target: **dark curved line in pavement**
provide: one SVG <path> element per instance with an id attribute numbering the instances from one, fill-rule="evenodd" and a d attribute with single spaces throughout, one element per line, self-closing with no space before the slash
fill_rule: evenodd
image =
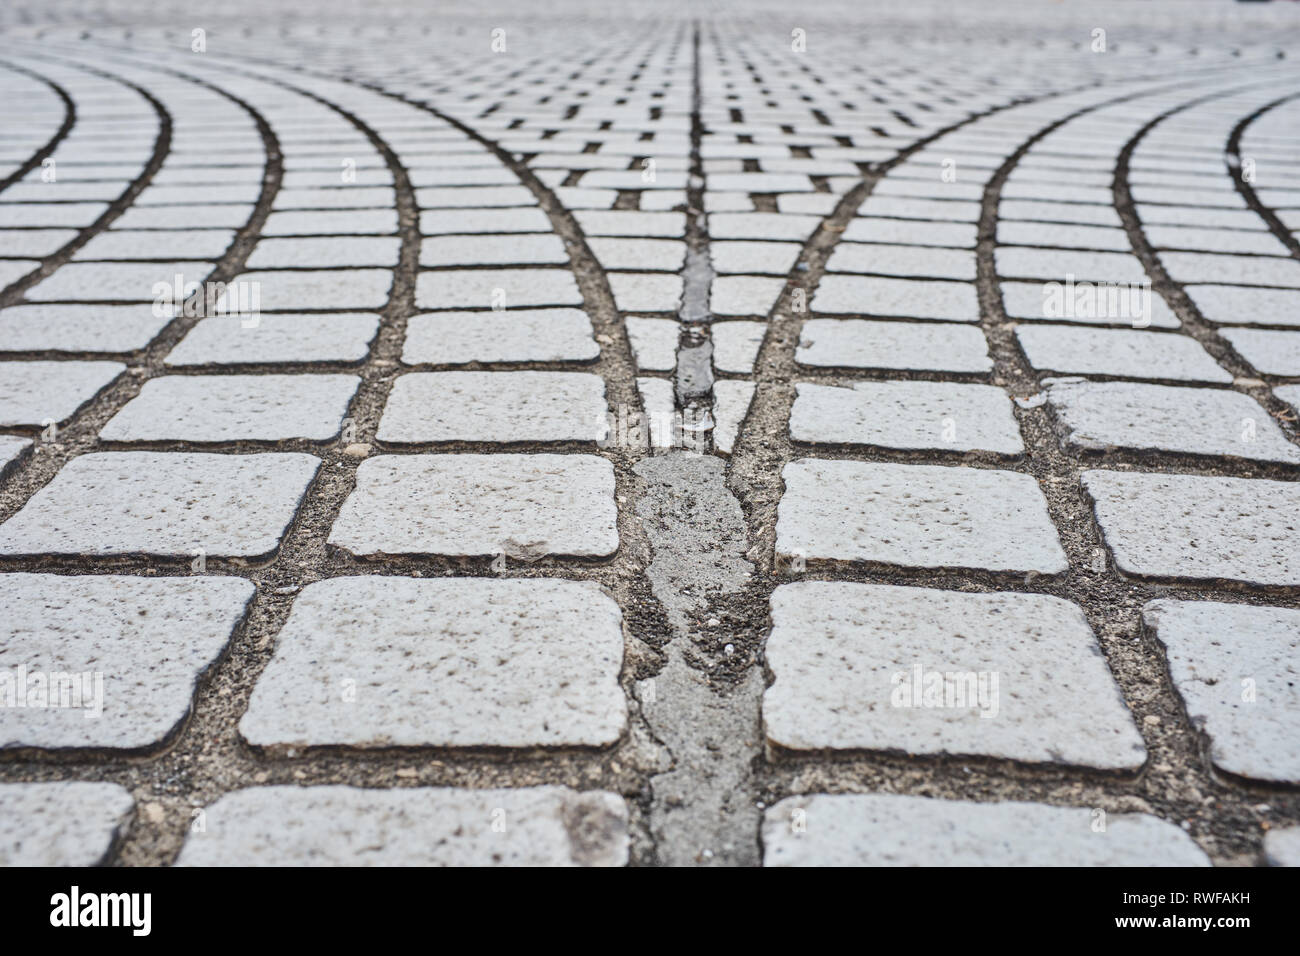
<path id="1" fill-rule="evenodd" d="M 60 98 L 64 105 L 65 113 L 63 122 L 43 147 L 38 150 L 16 170 L 8 176 L 0 179 L 0 193 L 24 178 L 50 156 L 58 146 L 67 136 L 76 123 L 76 108 L 71 98 L 61 85 L 37 72 L 15 64 L 7 60 L 0 59 L 0 67 L 28 76 L 45 84 Z"/>
<path id="2" fill-rule="evenodd" d="M 136 92 L 152 106 L 159 120 L 159 127 L 150 159 L 122 193 L 89 225 L 80 229 L 76 237 L 54 252 L 42 258 L 39 266 L 0 290 L 0 309 L 19 302 L 25 292 L 55 270 L 69 261 L 76 251 L 125 212 L 144 188 L 148 185 L 170 151 L 172 124 L 171 114 L 153 94 L 136 84 L 103 70 L 77 63 L 63 64 L 109 80 Z M 57 58 L 39 57 L 48 60 Z"/>
<path id="3" fill-rule="evenodd" d="M 1263 219 L 1272 233 L 1287 247 L 1293 257 L 1300 258 L 1300 241 L 1284 224 L 1273 209 L 1260 199 L 1253 184 L 1244 180 L 1241 174 L 1240 142 L 1247 128 L 1255 121 L 1276 107 L 1300 97 L 1300 92 L 1295 92 L 1272 101 L 1251 115 L 1242 118 L 1231 132 L 1225 147 L 1225 155 L 1235 161 L 1227 163 L 1229 175 L 1238 191 L 1249 207 Z"/>

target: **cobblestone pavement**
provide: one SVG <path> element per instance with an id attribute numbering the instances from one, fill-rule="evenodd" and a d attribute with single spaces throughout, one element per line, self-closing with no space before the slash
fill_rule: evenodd
<path id="1" fill-rule="evenodd" d="M 1293 4 L 1141 3 L 614 5 L 572 1 L 558 6 L 301 4 L 221 4 L 197 13 L 164 4 L 7 3 L 0 14 L 0 705 L 0 863 L 483 863 L 487 864 L 1300 864 L 1300 12 Z"/>

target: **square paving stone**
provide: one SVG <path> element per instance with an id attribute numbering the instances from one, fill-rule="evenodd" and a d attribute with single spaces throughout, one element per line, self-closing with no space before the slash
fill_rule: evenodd
<path id="1" fill-rule="evenodd" d="M 150 303 L 156 299 L 155 284 L 162 283 L 172 287 L 175 275 L 182 275 L 184 283 L 204 281 L 213 269 L 213 263 L 204 261 L 175 261 L 158 263 L 123 263 L 77 262 L 65 264 L 24 294 L 29 301 L 120 301 Z"/>
<path id="2" fill-rule="evenodd" d="M 778 507 L 776 552 L 782 555 L 801 555 L 809 559 L 876 562 L 907 567 L 952 568 L 1056 574 L 1069 567 L 1048 514 L 1044 496 L 1032 476 L 998 470 L 802 458 L 788 463 L 782 473 L 786 490 Z"/>
<path id="3" fill-rule="evenodd" d="M 1131 254 L 1004 246 L 999 246 L 995 251 L 996 270 L 1000 276 L 1020 278 L 1037 278 L 1047 280 L 1065 280 L 1069 275 L 1081 281 L 1126 283 L 1147 281 L 1147 275 L 1140 260 Z"/>
<path id="4" fill-rule="evenodd" d="M 1120 287 L 1112 286 L 1100 289 L 1095 286 L 1075 285 L 1072 294 L 1066 293 L 1069 287 L 1056 283 L 1006 281 L 999 284 L 1005 312 L 1011 318 L 1095 325 L 1120 325 L 1135 328 L 1179 328 L 1181 323 L 1161 297 L 1150 290 L 1131 286 L 1122 297 Z"/>
<path id="5" fill-rule="evenodd" d="M 827 271 L 838 273 L 865 273 L 894 276 L 925 277 L 974 281 L 976 276 L 976 264 L 973 250 L 843 242 L 836 247 L 827 264 Z"/>
<path id="6" fill-rule="evenodd" d="M 751 315 L 766 316 L 772 309 L 786 284 L 785 279 L 745 276 L 721 276 L 713 279 L 710 295 L 711 311 L 716 315 Z"/>
<path id="7" fill-rule="evenodd" d="M 1048 395 L 1065 448 L 1099 451 L 1121 448 L 1142 451 L 1160 451 L 1242 458 L 1300 464 L 1300 447 L 1291 444 L 1265 409 L 1248 396 L 1225 389 L 1188 388 L 1125 382 L 1090 382 L 1080 379 L 1047 379 Z"/>
<path id="8" fill-rule="evenodd" d="M 1296 332 L 1241 328 L 1237 329 L 1224 329 L 1221 333 L 1244 358 L 1260 372 L 1267 375 L 1290 376 L 1300 376 L 1300 332 Z M 4 313 L 0 312 L 0 322 L 4 317 Z"/>
<path id="9" fill-rule="evenodd" d="M 401 788 L 385 790 L 333 785 L 308 787 L 282 786 L 248 788 L 224 795 L 205 809 L 206 830 L 190 833 L 177 861 L 177 866 L 624 866 L 628 855 L 627 807 L 617 794 L 598 791 L 579 792 L 554 786 L 512 789 Z"/>
<path id="10" fill-rule="evenodd" d="M 356 375 L 294 375 L 264 374 L 256 375 L 166 376 L 147 381 L 139 393 L 101 429 L 100 438 L 106 441 L 164 441 L 217 442 L 303 438 L 322 442 L 337 436 L 360 381 Z"/>
<path id="11" fill-rule="evenodd" d="M 853 242 L 895 243 L 916 246 L 935 246 L 968 249 L 973 250 L 976 242 L 976 225 L 971 223 L 937 222 L 909 219 L 895 219 L 860 217 L 851 220 L 842 234 L 842 240 Z"/>
<path id="12" fill-rule="evenodd" d="M 807 366 L 940 371 L 978 373 L 991 371 L 993 367 L 984 335 L 979 329 L 961 325 L 836 319 L 815 319 L 804 322 L 795 361 Z"/>
<path id="13" fill-rule="evenodd" d="M 1300 751 L 1293 745 L 1300 736 L 1300 610 L 1203 601 L 1154 600 L 1143 607 L 1143 621 L 1165 649 L 1170 674 L 1194 727 L 1209 738 L 1211 761 L 1223 771 L 1255 779 L 1292 783 L 1300 780 Z"/>
<path id="14" fill-rule="evenodd" d="M 1217 364 L 1198 342 L 1184 335 L 1125 329 L 1097 329 L 1045 324 L 1017 327 L 1016 336 L 1031 365 L 1037 370 L 1074 374 L 1092 374 L 1131 378 L 1175 380 L 1218 383 L 1232 382 L 1232 376 Z"/>
<path id="15" fill-rule="evenodd" d="M 986 803 L 889 794 L 821 794 L 786 798 L 765 811 L 762 832 L 765 866 L 1120 866 L 1210 866 L 1210 859 L 1180 827 L 1148 814 L 1108 814 L 1104 830 L 1093 829 L 1097 816 L 1091 807 L 1062 807 L 1015 801 Z"/>
<path id="16" fill-rule="evenodd" d="M 315 237 L 269 238 L 260 240 L 245 263 L 247 269 L 320 268 L 370 266 L 395 267 L 398 263 L 400 240 L 396 237 L 349 237 Z"/>
<path id="17" fill-rule="evenodd" d="M 681 327 L 675 319 L 639 317 L 626 317 L 625 325 L 638 370 L 645 371 L 674 371 L 676 364 L 676 354 L 680 337 Z"/>
<path id="18" fill-rule="evenodd" d="M 818 286 L 809 307 L 814 313 L 851 314 L 972 322 L 979 322 L 979 308 L 974 285 L 958 282 L 867 277 L 832 274 L 824 277 Z"/>
<path id="19" fill-rule="evenodd" d="M 78 576 L 18 573 L 0 575 L 0 601 L 8 611 L 0 627 L 0 704 L 13 692 L 14 703 L 0 707 L 0 747 L 78 748 L 85 747 L 140 749 L 163 744 L 189 715 L 198 682 L 222 654 L 256 589 L 249 581 L 230 577 L 145 578 L 116 575 Z"/>
<path id="20" fill-rule="evenodd" d="M 518 362 L 589 361 L 598 357 L 601 351 L 594 338 L 590 318 L 577 308 L 432 313 L 413 316 L 408 321 L 402 360 L 406 364 L 458 365 L 474 362 Z"/>
<path id="21" fill-rule="evenodd" d="M 393 278 L 392 271 L 378 269 L 340 269 L 336 270 L 270 271 L 249 271 L 236 277 L 233 284 L 256 283 L 261 309 L 284 311 L 315 310 L 366 310 L 383 308 L 387 302 Z M 218 304 L 217 308 L 229 308 L 234 311 L 233 307 Z"/>
<path id="22" fill-rule="evenodd" d="M 742 321 L 714 322 L 709 329 L 714 347 L 714 367 L 721 371 L 747 374 L 751 373 L 767 329 L 766 323 Z"/>
<path id="23" fill-rule="evenodd" d="M 952 755 L 986 755 L 1002 759 L 1083 766 L 1109 770 L 1137 770 L 1146 760 L 1144 744 L 1081 609 L 1066 600 L 1039 594 L 970 594 L 930 589 L 835 582 L 802 582 L 778 587 L 771 598 L 773 627 L 765 654 L 775 679 L 763 696 L 763 721 L 769 742 L 793 750 L 869 750 Z"/>
<path id="24" fill-rule="evenodd" d="M 1300 867 L 1300 825 L 1279 829 L 1272 829 L 1265 835 L 1263 848 L 1266 863 L 1271 866 Z"/>
<path id="25" fill-rule="evenodd" d="M 61 423 L 67 420 L 125 371 L 126 366 L 116 362 L 82 361 L 0 362 L 0 426 L 43 425 L 49 422 Z"/>
<path id="26" fill-rule="evenodd" d="M 676 273 L 682 269 L 686 254 L 686 245 L 683 241 L 663 239 L 639 239 L 608 237 L 593 237 L 587 240 L 589 247 L 604 270 L 663 271 Z"/>
<path id="27" fill-rule="evenodd" d="M 261 364 L 266 363 L 335 362 L 356 363 L 365 359 L 379 327 L 379 315 L 372 313 L 323 313 L 319 314 L 259 314 L 252 329 L 243 327 L 253 318 L 242 316 L 213 316 L 200 320 L 164 360 L 168 366 Z"/>
<path id="28" fill-rule="evenodd" d="M 329 543 L 364 556 L 407 553 L 470 556 L 505 555 L 536 558 L 548 554 L 602 557 L 610 555 L 619 547 L 615 521 L 613 466 L 606 459 L 584 455 L 522 454 L 442 454 L 375 457 L 360 463 L 356 487 L 343 506 L 331 532 Z"/>
<path id="29" fill-rule="evenodd" d="M 372 575 L 319 582 L 304 589 L 277 639 L 275 653 L 254 689 L 239 731 L 252 746 L 282 748 L 335 745 L 366 748 L 404 746 L 471 747 L 601 746 L 617 741 L 626 723 L 626 701 L 618 682 L 624 649 L 620 608 L 593 583 L 537 579 L 423 579 Z"/>
<path id="30" fill-rule="evenodd" d="M 452 441 L 504 442 L 600 441 L 608 431 L 604 380 L 595 374 L 541 371 L 457 372 L 411 373 L 400 376 L 394 384 L 376 434 L 378 441 L 392 443 Z"/>
<path id="31" fill-rule="evenodd" d="M 655 273 L 625 273 L 611 272 L 606 275 L 618 309 L 623 312 L 675 312 L 680 304 L 683 292 L 683 280 L 681 276 Z"/>
<path id="32" fill-rule="evenodd" d="M 3 478 L 20 459 L 27 450 L 33 446 L 33 442 L 29 439 L 17 436 L 7 435 L 0 435 L 0 478 Z"/>
<path id="33" fill-rule="evenodd" d="M 134 808 L 134 802 L 129 792 L 118 784 L 75 781 L 46 783 L 7 783 L 0 786 L 0 867 L 86 867 L 100 865 L 128 827 Z"/>
<path id="34" fill-rule="evenodd" d="M 1098 524 L 1121 572 L 1145 577 L 1237 580 L 1255 584 L 1294 586 L 1300 582 L 1300 483 L 1223 477 L 1098 471 L 1087 471 L 1082 478 L 1083 486 L 1093 501 Z"/>
<path id="35" fill-rule="evenodd" d="M 552 229 L 550 221 L 543 210 L 534 206 L 523 207 L 462 209 L 448 208 L 422 211 L 420 215 L 420 231 L 424 236 L 437 235 L 517 233 L 550 233 Z M 392 231 L 397 230 L 394 216 L 394 226 Z"/>
<path id="36" fill-rule="evenodd" d="M 802 250 L 802 246 L 797 243 L 780 242 L 712 241 L 709 247 L 709 254 L 715 271 L 719 274 L 759 274 L 785 276 L 792 269 Z"/>
<path id="37" fill-rule="evenodd" d="M 1216 323 L 1246 325 L 1300 326 L 1300 290 L 1288 289 L 1274 289 L 1224 285 L 1198 285 L 1187 285 L 1184 290 L 1205 319 Z"/>
<path id="38" fill-rule="evenodd" d="M 108 452 L 82 455 L 71 460 L 9 520 L 0 526 L 0 555 L 117 555 L 144 554 L 165 557 L 187 557 L 200 548 L 210 557 L 236 556 L 258 559 L 274 553 L 321 461 L 314 456 L 296 453 L 236 455 L 166 452 Z"/>
<path id="39" fill-rule="evenodd" d="M 262 236 L 365 235 L 384 235 L 396 233 L 398 226 L 397 212 L 393 209 L 361 209 L 341 211 L 278 211 L 270 213 L 262 231 Z"/>
<path id="40" fill-rule="evenodd" d="M 510 309 L 520 306 L 582 306 L 583 298 L 571 271 L 554 269 L 475 269 L 422 272 L 417 278 L 416 305 L 421 309 L 491 308 Z"/>
<path id="41" fill-rule="evenodd" d="M 75 253 L 72 261 L 101 260 L 126 260 L 187 259 L 215 261 L 224 255 L 234 238 L 234 230 L 110 230 L 95 236 Z"/>
<path id="42" fill-rule="evenodd" d="M 984 450 L 1003 455 L 1020 455 L 1025 450 L 1009 396 L 1000 388 L 984 385 L 899 381 L 887 382 L 855 382 L 845 387 L 801 383 L 796 386 L 796 396 L 790 419 L 790 435 L 795 441 L 858 445 L 911 450 L 932 449 L 959 451 Z"/>
<path id="43" fill-rule="evenodd" d="M 423 239 L 420 248 L 420 265 L 427 267 L 532 264 L 568 266 L 570 259 L 563 240 L 556 234 L 510 234 L 499 235 L 432 236 Z"/>

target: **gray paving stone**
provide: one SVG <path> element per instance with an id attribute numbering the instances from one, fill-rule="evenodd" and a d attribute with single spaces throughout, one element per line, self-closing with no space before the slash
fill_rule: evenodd
<path id="1" fill-rule="evenodd" d="M 0 435 L 0 478 L 4 477 L 9 471 L 34 444 L 31 440 L 23 437 L 10 435 Z"/>
<path id="2" fill-rule="evenodd" d="M 545 554 L 605 557 L 619 547 L 615 521 L 613 466 L 606 460 L 589 455 L 516 454 L 383 456 L 366 460 L 359 465 L 356 488 L 343 505 L 328 542 L 360 556 L 407 553 L 476 556 L 504 554 L 536 557 Z"/>
<path id="3" fill-rule="evenodd" d="M 1125 283 L 1145 281 L 1147 277 L 1140 261 L 1131 254 L 1083 251 L 1070 249 L 1046 249 L 1010 246 L 999 246 L 995 251 L 996 270 L 1000 276 L 1052 280 L 1062 280 L 1071 275 L 1078 280 Z"/>
<path id="4" fill-rule="evenodd" d="M 1179 328 L 1181 323 L 1161 297 L 1148 289 L 1135 294 L 1132 289 L 1122 298 L 1118 287 L 1109 287 L 1104 290 L 1075 285 L 1072 297 L 1067 291 L 1070 287 L 1054 283 L 1006 281 L 999 284 L 1006 314 L 1011 318 L 1094 325 L 1120 325 L 1135 328 Z M 1112 304 L 1111 289 L 1115 290 Z"/>
<path id="5" fill-rule="evenodd" d="M 1160 252 L 1160 260 L 1175 282 L 1220 283 L 1243 285 L 1261 285 L 1300 288 L 1300 262 L 1286 256 L 1228 255 L 1198 252 L 1167 252 Z"/>
<path id="6" fill-rule="evenodd" d="M 971 322 L 979 321 L 979 309 L 974 285 L 958 282 L 867 277 L 831 274 L 824 277 L 818 286 L 809 307 L 814 313 L 855 314 Z"/>
<path id="7" fill-rule="evenodd" d="M 498 442 L 600 441 L 607 435 L 605 383 L 599 376 L 585 373 L 539 371 L 482 372 L 458 371 L 454 372 L 410 373 L 400 376 L 394 384 L 376 434 L 378 441 L 393 443 L 453 441 Z"/>
<path id="8" fill-rule="evenodd" d="M 1240 286 L 1195 284 L 1186 286 L 1184 290 L 1205 318 L 1218 324 L 1300 326 L 1300 290 L 1255 288 Z"/>
<path id="9" fill-rule="evenodd" d="M 785 286 L 785 279 L 745 276 L 719 276 L 712 281 L 710 303 L 712 312 L 716 315 L 728 316 L 737 315 L 768 315 Z"/>
<path id="10" fill-rule="evenodd" d="M 997 242 L 1007 245 L 1088 249 L 1129 253 L 1132 247 L 1126 233 L 1122 228 L 1115 227 L 1003 220 L 997 225 Z"/>
<path id="11" fill-rule="evenodd" d="M 742 422 L 747 414 L 755 389 L 754 384 L 750 382 L 730 380 L 717 380 L 714 384 L 714 398 L 713 415 L 715 422 L 713 434 L 714 447 L 720 454 L 731 455 Z"/>
<path id="12" fill-rule="evenodd" d="M 74 229 L 16 229 L 12 230 L 0 230 L 0 255 L 7 257 L 33 256 L 40 257 L 51 255 L 78 236 L 79 231 Z"/>
<path id="13" fill-rule="evenodd" d="M 227 229 L 177 230 L 124 230 L 112 229 L 95 236 L 74 254 L 73 261 L 97 260 L 123 260 L 186 259 L 214 261 L 224 255 L 234 238 L 235 232 Z"/>
<path id="14" fill-rule="evenodd" d="M 144 578 L 118 575 L 78 576 L 18 573 L 0 575 L 0 597 L 8 611 L 0 630 L 0 705 L 12 691 L 15 700 L 0 708 L 0 747 L 78 748 L 87 747 L 134 749 L 154 747 L 165 742 L 189 715 L 197 683 L 222 654 L 255 591 L 251 582 L 231 577 Z"/>
<path id="15" fill-rule="evenodd" d="M 155 300 L 154 284 L 161 282 L 170 286 L 177 274 L 183 275 L 185 282 L 203 282 L 214 267 L 211 262 L 195 261 L 175 261 L 158 263 L 119 263 L 77 262 L 65 264 L 24 294 L 29 301 L 117 301 L 151 303 Z"/>
<path id="16" fill-rule="evenodd" d="M 765 811 L 762 833 L 765 866 L 1210 866 L 1210 860 L 1188 835 L 1175 825 L 1146 814 L 1108 814 L 1103 831 L 1093 828 L 1098 818 L 1094 808 L 1053 806 L 1024 802 L 981 803 L 889 794 L 817 795 L 788 797 Z"/>
<path id="17" fill-rule="evenodd" d="M 381 309 L 387 302 L 394 275 L 391 271 L 380 269 L 296 270 L 295 271 L 249 271 L 236 276 L 235 283 L 255 283 L 259 293 L 260 309 L 276 311 L 323 310 L 350 311 Z M 234 312 L 233 307 L 218 304 L 217 309 L 227 308 Z"/>
<path id="18" fill-rule="evenodd" d="M 364 789 L 346 786 L 274 786 L 250 788 L 226 794 L 205 809 L 206 830 L 190 833 L 177 861 L 178 866 L 620 866 L 627 862 L 627 808 L 616 794 L 598 791 L 577 792 L 559 787 L 467 790 L 443 788 Z"/>
<path id="19" fill-rule="evenodd" d="M 974 250 L 976 238 L 976 225 L 968 223 L 863 217 L 859 217 L 850 221 L 842 234 L 842 240 L 853 242 L 891 243 L 918 246 L 937 246 Z"/>
<path id="20" fill-rule="evenodd" d="M 328 362 L 356 363 L 365 359 L 379 326 L 379 315 L 372 313 L 331 313 L 327 314 L 265 314 L 257 316 L 255 328 L 244 328 L 251 319 L 241 316 L 213 316 L 200 320 L 164 360 L 168 366 L 261 364 L 267 363 Z"/>
<path id="21" fill-rule="evenodd" d="M 1156 249 L 1175 249 L 1272 255 L 1286 255 L 1286 248 L 1278 239 L 1268 232 L 1255 232 L 1239 230 L 1205 229 L 1190 227 L 1149 225 L 1144 227 L 1143 233 Z"/>
<path id="22" fill-rule="evenodd" d="M 420 247 L 420 265 L 427 267 L 533 264 L 568 266 L 570 260 L 565 245 L 559 236 L 552 234 L 509 234 L 497 235 L 432 236 L 424 238 Z"/>
<path id="23" fill-rule="evenodd" d="M 49 422 L 63 423 L 117 378 L 126 368 L 122 363 L 93 361 L 33 361 L 29 362 L 0 362 L 0 425 L 43 425 Z"/>
<path id="24" fill-rule="evenodd" d="M 275 211 L 270 214 L 262 230 L 262 236 L 367 235 L 386 235 L 396 233 L 398 225 L 396 209 L 359 209 L 342 211 Z M 422 215 L 421 231 L 426 232 L 424 220 Z M 244 219 L 240 220 L 229 225 L 241 225 Z M 122 226 L 126 215 L 117 223 Z"/>
<path id="25" fill-rule="evenodd" d="M 491 308 L 512 309 L 521 306 L 581 306 L 584 301 L 571 271 L 555 269 L 472 269 L 423 272 L 417 277 L 416 306 L 422 309 Z"/>
<path id="26" fill-rule="evenodd" d="M 759 274 L 785 276 L 791 271 L 803 248 L 799 243 L 731 241 L 715 241 L 710 242 L 709 253 L 715 272 L 719 274 Z"/>
<path id="27" fill-rule="evenodd" d="M 949 371 L 974 373 L 991 371 L 994 365 L 988 355 L 986 340 L 978 328 L 949 324 L 830 319 L 813 319 L 804 322 L 796 355 L 797 363 L 813 366 Z"/>
<path id="28" fill-rule="evenodd" d="M 723 213 L 711 213 L 707 220 L 711 238 L 715 241 L 733 239 L 794 240 L 801 242 L 810 237 L 821 223 L 821 215 L 805 215 L 747 212 Z"/>
<path id="29" fill-rule="evenodd" d="M 827 264 L 827 271 L 845 273 L 870 273 L 878 275 L 925 277 L 974 281 L 976 274 L 974 250 L 844 242 L 836 247 Z"/>
<path id="30" fill-rule="evenodd" d="M 680 327 L 676 319 L 633 317 L 625 318 L 625 325 L 637 365 L 638 370 L 659 371 L 673 371 L 676 364 L 676 353 L 680 337 Z"/>
<path id="31" fill-rule="evenodd" d="M 1293 826 L 1282 829 L 1272 829 L 1264 837 L 1264 855 L 1270 866 L 1300 867 L 1300 826 Z"/>
<path id="32" fill-rule="evenodd" d="M 959 568 L 1053 574 L 1067 570 L 1067 562 L 1050 519 L 1043 494 L 1032 476 L 996 470 L 801 458 L 783 468 L 785 491 L 778 508 L 776 551 L 783 555 L 801 554 L 809 559 L 865 561 L 910 567 Z"/>
<path id="33" fill-rule="evenodd" d="M 856 382 L 844 387 L 801 383 L 796 386 L 796 396 L 790 419 L 790 435 L 795 441 L 861 445 L 911 450 L 930 449 L 959 451 L 982 450 L 1004 455 L 1021 455 L 1024 448 L 1009 396 L 1000 388 L 984 385 L 894 381 L 890 382 Z"/>
<path id="34" fill-rule="evenodd" d="M 587 236 L 618 236 L 680 238 L 685 236 L 686 220 L 684 213 L 610 210 L 576 210 L 573 215 L 579 226 Z"/>
<path id="35" fill-rule="evenodd" d="M 312 237 L 270 238 L 261 240 L 253 250 L 246 263 L 247 269 L 322 268 L 365 266 L 396 267 L 401 242 L 397 237 L 359 236 L 341 237 Z"/>
<path id="36" fill-rule="evenodd" d="M 444 188 L 434 187 L 419 188 L 415 190 L 417 203 L 424 209 L 455 208 L 483 208 L 528 206 L 535 204 L 536 200 L 531 191 L 526 186 L 516 184 L 503 186 L 459 187 Z"/>
<path id="37" fill-rule="evenodd" d="M 467 209 L 442 209 L 421 211 L 419 225 L 420 231 L 424 236 L 439 235 L 514 233 L 551 233 L 551 223 L 543 210 L 534 206 L 509 208 Z M 394 227 L 391 231 L 397 230 L 394 216 Z"/>
<path id="38" fill-rule="evenodd" d="M 624 652 L 620 608 L 593 583 L 536 579 L 423 579 L 369 575 L 319 582 L 304 589 L 278 637 L 275 654 L 255 686 L 239 731 L 251 745 L 278 749 L 330 745 L 370 748 L 401 746 L 476 747 L 603 746 L 618 740 L 626 723 L 626 702 L 618 681 Z"/>
<path id="39" fill-rule="evenodd" d="M 683 287 L 682 276 L 657 273 L 623 273 L 613 272 L 606 275 L 618 310 L 625 312 L 676 312 L 681 300 Z"/>
<path id="40" fill-rule="evenodd" d="M 293 453 L 235 455 L 166 452 L 89 453 L 72 459 L 10 519 L 0 526 L 0 554 L 151 555 L 186 558 L 200 548 L 209 556 L 261 557 L 274 553 L 321 461 L 312 455 Z"/>
<path id="41" fill-rule="evenodd" d="M 1099 329 L 1043 324 L 1016 328 L 1016 337 L 1034 369 L 1071 374 L 1096 374 L 1120 377 L 1223 383 L 1231 382 L 1232 378 L 1194 339 L 1177 334 L 1121 329 Z"/>
<path id="42" fill-rule="evenodd" d="M 754 364 L 767 329 L 766 323 L 741 321 L 712 323 L 710 333 L 714 346 L 714 366 L 721 371 L 748 374 L 752 372 Z"/>
<path id="43" fill-rule="evenodd" d="M 835 582 L 802 582 L 778 587 L 771 598 L 773 626 L 765 654 L 775 679 L 763 696 L 763 722 L 769 742 L 793 750 L 870 750 L 949 755 L 984 755 L 1004 759 L 1134 771 L 1146 761 L 1144 744 L 1081 609 L 1066 600 L 1039 594 L 971 594 L 920 588 Z"/>
<path id="44" fill-rule="evenodd" d="M 678 273 L 685 262 L 686 242 L 664 239 L 636 239 L 612 237 L 593 237 L 588 240 L 588 245 L 600 265 L 607 270 L 661 271 Z"/>
<path id="45" fill-rule="evenodd" d="M 1066 448 L 1101 451 L 1117 448 L 1145 451 L 1165 451 L 1293 463 L 1300 463 L 1300 448 L 1290 443 L 1265 409 L 1248 396 L 1230 390 L 1177 387 L 1125 382 L 1096 383 L 1078 379 L 1049 379 L 1044 382 Z"/>
<path id="46" fill-rule="evenodd" d="M 591 323 L 586 314 L 576 308 L 434 313 L 412 316 L 408 323 L 402 359 L 405 364 L 464 364 L 472 362 L 587 361 L 597 358 L 601 352 L 593 336 Z"/>
<path id="47" fill-rule="evenodd" d="M 1102 205 L 1017 199 L 1003 199 L 999 205 L 998 214 L 1001 219 L 1012 220 L 1022 220 L 1122 227 L 1122 222 L 1112 204 Z"/>
<path id="48" fill-rule="evenodd" d="M 1084 472 L 1082 484 L 1094 502 L 1096 517 L 1119 570 L 1127 574 L 1159 578 L 1226 579 L 1265 585 L 1294 585 L 1300 583 L 1300 530 L 1293 518 L 1300 510 L 1300 485 L 1290 482 L 1239 478 L 1098 471 Z"/>
<path id="49" fill-rule="evenodd" d="M 1274 390 L 1278 398 L 1282 400 L 1298 411 L 1300 411 L 1300 385 L 1295 385 L 1291 386 L 1279 387 Z"/>
<path id="50" fill-rule="evenodd" d="M 1156 600 L 1143 607 L 1143 621 L 1165 648 L 1170 674 L 1193 725 L 1209 738 L 1209 757 L 1217 767 L 1227 772 L 1256 779 L 1289 782 L 1300 780 L 1300 753 L 1293 744 L 1300 735 L 1300 610 L 1200 601 Z"/>
<path id="51" fill-rule="evenodd" d="M 1237 329 L 1224 329 L 1221 333 L 1244 358 L 1260 372 L 1267 375 L 1300 376 L 1300 332 L 1295 332 L 1241 328 Z M 1 321 L 4 313 L 0 313 Z"/>
<path id="52" fill-rule="evenodd" d="M 75 781 L 49 783 L 7 783 L 0 786 L 0 866 L 13 867 L 94 866 L 101 863 L 128 826 L 134 809 L 134 802 L 129 792 L 118 784 Z"/>
<path id="53" fill-rule="evenodd" d="M 106 441 L 159 441 L 220 442 L 301 438 L 323 442 L 338 435 L 352 398 L 361 382 L 357 376 L 339 374 L 166 376 L 146 381 L 139 395 L 126 404 L 102 429 L 99 436 Z"/>

